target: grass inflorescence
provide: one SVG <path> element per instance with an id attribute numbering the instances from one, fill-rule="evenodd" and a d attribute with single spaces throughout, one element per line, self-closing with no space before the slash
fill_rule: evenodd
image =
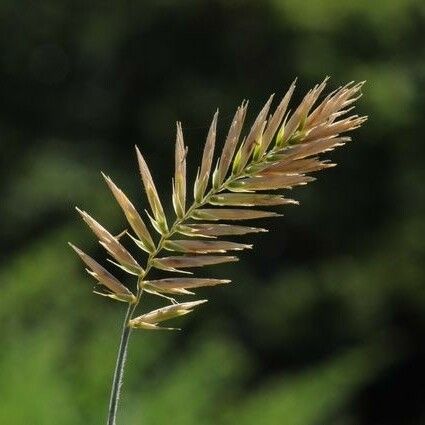
<path id="1" fill-rule="evenodd" d="M 208 132 L 201 161 L 193 186 L 193 197 L 188 195 L 186 168 L 188 150 L 185 145 L 181 123 L 177 123 L 172 201 L 175 217 L 166 217 L 161 200 L 148 166 L 140 150 L 135 147 L 142 181 L 150 208 L 144 219 L 123 191 L 106 175 L 102 174 L 127 220 L 130 230 L 118 236 L 113 235 L 86 212 L 76 209 L 110 256 L 109 261 L 137 279 L 137 288 L 133 292 L 92 258 L 75 246 L 70 244 L 86 265 L 88 273 L 95 278 L 100 288 L 96 293 L 128 304 L 114 378 L 108 420 L 108 424 L 115 424 L 118 400 L 129 336 L 132 329 L 156 330 L 161 329 L 175 329 L 161 324 L 189 312 L 207 300 L 184 302 L 176 301 L 177 297 L 194 295 L 194 290 L 201 287 L 225 284 L 231 281 L 224 279 L 194 277 L 193 269 L 238 260 L 233 252 L 253 248 L 250 244 L 239 243 L 225 238 L 267 231 L 262 227 L 251 227 L 238 222 L 248 220 L 279 216 L 277 212 L 262 209 L 262 207 L 280 207 L 298 202 L 280 193 L 315 180 L 310 174 L 336 165 L 319 156 L 352 140 L 344 134 L 358 128 L 367 118 L 351 114 L 353 105 L 360 96 L 363 83 L 350 83 L 332 92 L 319 101 L 327 83 L 327 78 L 308 92 L 298 106 L 291 113 L 289 106 L 295 87 L 294 81 L 276 108 L 271 113 L 272 95 L 266 102 L 246 135 L 242 137 L 248 102 L 244 101 L 237 109 L 220 153 L 213 168 L 218 116 L 218 111 L 214 116 Z M 158 296 L 168 302 L 164 307 L 140 314 L 138 310 L 143 293 Z M 141 265 L 120 241 L 120 237 L 130 237 L 136 248 L 146 252 L 146 262 Z M 148 279 L 151 268 L 169 272 L 171 276 L 161 279 Z M 150 228 L 157 233 L 157 238 Z"/>

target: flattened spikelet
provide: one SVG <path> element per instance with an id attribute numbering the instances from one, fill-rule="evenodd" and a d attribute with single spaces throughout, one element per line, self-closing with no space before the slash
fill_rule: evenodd
<path id="1" fill-rule="evenodd" d="M 87 271 L 91 275 L 101 284 L 108 288 L 112 292 L 116 299 L 127 302 L 133 303 L 136 299 L 134 295 L 120 282 L 110 273 L 93 259 L 77 247 L 70 243 L 69 244 L 71 247 L 79 256 L 82 260 L 88 267 Z"/>
<path id="2" fill-rule="evenodd" d="M 151 311 L 152 312 L 147 313 L 130 320 L 129 323 L 132 328 L 141 329 L 162 329 L 158 326 L 158 323 L 178 317 L 192 312 L 195 307 L 208 301 L 206 300 L 200 300 L 198 301 L 175 304 Z M 173 329 L 171 328 L 164 328 L 167 329 Z"/>
<path id="3" fill-rule="evenodd" d="M 76 208 L 86 223 L 96 235 L 99 239 L 100 243 L 107 251 L 119 264 L 123 268 L 130 273 L 138 275 L 144 271 L 132 256 L 117 239 L 87 213 L 77 208 Z"/>
<path id="4" fill-rule="evenodd" d="M 193 218 L 199 220 L 210 220 L 214 221 L 223 220 L 243 220 L 254 219 L 279 216 L 280 215 L 274 212 L 254 210 L 242 209 L 236 209 L 217 208 L 213 209 L 199 209 L 193 214 Z"/>
<path id="5" fill-rule="evenodd" d="M 283 161 L 279 163 L 274 164 L 261 171 L 262 176 L 266 175 L 275 174 L 291 174 L 289 173 L 298 174 L 309 173 L 319 171 L 326 168 L 330 168 L 336 165 L 331 163 L 327 160 L 321 161 L 317 158 L 310 158 L 291 161 Z"/>
<path id="6" fill-rule="evenodd" d="M 142 282 L 142 285 L 147 285 L 152 287 L 153 289 L 161 291 L 162 290 L 185 289 L 189 289 L 209 286 L 213 286 L 230 283 L 232 281 L 225 279 L 196 278 L 166 278 L 168 279 L 163 279 L 146 281 Z"/>
<path id="7" fill-rule="evenodd" d="M 263 176 L 244 179 L 239 181 L 233 186 L 229 189 L 232 189 L 233 187 L 250 191 L 274 190 L 281 189 L 290 189 L 295 186 L 304 185 L 317 179 L 301 174 L 272 174 Z"/>
<path id="8" fill-rule="evenodd" d="M 316 140 L 311 142 L 293 146 L 287 148 L 285 153 L 279 156 L 280 161 L 275 164 L 287 164 L 290 162 L 322 153 L 331 151 L 337 147 L 343 146 L 347 142 L 351 140 L 349 137 L 341 137 L 329 138 L 330 137 L 322 139 Z"/>
<path id="9" fill-rule="evenodd" d="M 338 134 L 346 132 L 351 131 L 359 127 L 366 121 L 366 117 L 353 116 L 334 122 L 324 123 L 317 126 L 310 130 L 305 140 L 306 143 L 312 141 L 329 137 L 336 137 Z"/>
<path id="10" fill-rule="evenodd" d="M 194 256 L 186 255 L 182 255 L 178 256 L 174 256 L 159 258 L 155 259 L 153 263 L 154 267 L 164 270 L 174 270 L 182 268 L 186 268 L 201 267 L 208 265 L 213 265 L 223 263 L 233 262 L 238 261 L 238 258 L 234 256 L 208 255 L 198 255 Z"/>
<path id="11" fill-rule="evenodd" d="M 169 240 L 164 243 L 164 248 L 167 250 L 188 253 L 206 254 L 207 253 L 225 253 L 226 251 L 230 251 L 248 249 L 252 248 L 252 245 L 238 243 L 226 241 L 196 240 Z"/>
<path id="12" fill-rule="evenodd" d="M 162 233 L 166 233 L 168 229 L 166 218 L 164 212 L 159 196 L 148 167 L 140 151 L 136 145 L 136 150 L 140 172 L 147 196 L 154 218 L 158 226 L 154 226 Z"/>
<path id="13" fill-rule="evenodd" d="M 244 122 L 248 105 L 248 102 L 242 102 L 241 106 L 237 110 L 234 117 L 227 136 L 224 147 L 221 154 L 218 167 L 218 175 L 217 180 L 219 186 L 224 179 L 228 171 L 230 165 L 233 158 L 234 153 L 239 140 L 240 135 Z"/>
<path id="14" fill-rule="evenodd" d="M 148 252 L 154 252 L 155 246 L 151 236 L 145 224 L 140 215 L 134 206 L 123 192 L 113 182 L 110 177 L 102 173 L 102 175 L 106 181 L 114 196 L 124 213 L 126 217 L 128 222 L 140 240 L 143 249 Z"/>
<path id="15" fill-rule="evenodd" d="M 210 200 L 210 204 L 220 206 L 273 206 L 289 204 L 297 204 L 298 202 L 292 199 L 286 198 L 282 195 L 258 194 L 223 193 L 218 195 L 212 196 Z"/>
<path id="16" fill-rule="evenodd" d="M 182 234 L 190 236 L 204 236 L 214 237 L 228 235 L 243 235 L 253 233 L 267 232 L 268 229 L 245 226 L 227 224 L 205 223 L 199 224 L 188 224 L 184 226 L 180 226 L 178 231 Z"/>
<path id="17" fill-rule="evenodd" d="M 182 130 L 181 123 L 177 123 L 177 131 L 175 149 L 175 174 L 173 188 L 173 204 L 177 217 L 181 218 L 184 216 L 186 203 L 186 161 L 187 149 L 185 149 Z"/>
<path id="18" fill-rule="evenodd" d="M 266 125 L 267 119 L 267 115 L 271 105 L 274 95 L 271 95 L 268 100 L 258 115 L 248 135 L 245 140 L 242 144 L 240 149 L 239 154 L 235 159 L 233 166 L 233 171 L 236 173 L 240 172 L 245 166 L 248 161 L 251 154 L 256 144 L 257 146 L 261 145 L 261 137 Z"/>
<path id="19" fill-rule="evenodd" d="M 200 170 L 195 183 L 195 200 L 200 201 L 204 196 L 210 174 L 214 151 L 216 138 L 216 130 L 217 126 L 218 110 L 214 116 L 208 134 L 204 149 L 203 154 Z"/>
<path id="20" fill-rule="evenodd" d="M 268 121 L 267 126 L 263 134 L 257 153 L 256 158 L 261 158 L 269 146 L 273 139 L 285 115 L 290 100 L 295 89 L 295 80 L 291 85 L 273 114 Z"/>

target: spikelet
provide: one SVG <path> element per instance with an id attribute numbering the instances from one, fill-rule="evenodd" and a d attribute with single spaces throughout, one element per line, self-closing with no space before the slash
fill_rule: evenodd
<path id="1" fill-rule="evenodd" d="M 252 206 L 273 206 L 289 204 L 298 204 L 298 202 L 292 199 L 286 198 L 282 195 L 262 194 L 253 194 L 225 193 L 221 194 L 215 195 L 210 198 L 210 204 L 218 206 L 245 206 L 243 207 Z"/>
<path id="2" fill-rule="evenodd" d="M 137 275 L 141 274 L 144 271 L 133 257 L 116 238 L 95 220 L 86 212 L 76 208 L 86 223 L 99 239 L 99 242 L 118 263 L 115 264 L 129 273 Z"/>
<path id="3" fill-rule="evenodd" d="M 230 283 L 230 280 L 224 279 L 198 278 L 167 278 L 158 280 L 144 281 L 140 284 L 143 289 L 150 288 L 161 293 L 179 294 L 182 290 L 187 294 L 193 294 L 186 290 L 192 288 L 196 288 L 209 286 L 213 286 Z"/>
<path id="4" fill-rule="evenodd" d="M 268 229 L 245 226 L 227 224 L 205 223 L 200 224 L 188 224 L 184 226 L 182 225 L 178 226 L 177 232 L 186 236 L 197 237 L 202 237 L 215 238 L 219 236 L 244 235 L 250 233 L 254 233 L 267 232 Z"/>
<path id="5" fill-rule="evenodd" d="M 252 245 L 243 244 L 234 242 L 227 241 L 197 240 L 184 240 L 181 239 L 172 241 L 171 240 L 164 242 L 164 247 L 166 250 L 187 253 L 203 254 L 212 253 L 224 253 L 228 251 L 237 251 L 252 248 Z"/>
<path id="6" fill-rule="evenodd" d="M 178 218 L 182 218 L 185 214 L 186 198 L 186 160 L 187 150 L 184 145 L 183 135 L 182 130 L 181 123 L 177 123 L 177 131 L 175 149 L 175 175 L 173 185 L 173 193 L 172 197 L 174 209 Z"/>
<path id="7" fill-rule="evenodd" d="M 133 303 L 136 301 L 136 297 L 120 282 L 116 278 L 100 265 L 92 258 L 75 246 L 73 244 L 69 243 L 71 247 L 80 257 L 83 261 L 88 267 L 87 272 L 97 280 L 101 284 L 112 292 L 107 294 L 99 293 L 100 295 L 104 295 L 117 300 L 127 302 Z"/>
<path id="8" fill-rule="evenodd" d="M 178 256 L 173 256 L 158 258 L 153 260 L 153 266 L 159 269 L 170 271 L 176 271 L 181 268 L 204 267 L 202 266 L 238 261 L 238 258 L 234 256 L 196 255 L 197 256 L 183 255 Z"/>
<path id="9" fill-rule="evenodd" d="M 186 277 L 193 272 L 185 270 L 237 261 L 237 257 L 228 252 L 249 249 L 253 246 L 221 238 L 264 232 L 268 229 L 237 224 L 241 221 L 281 216 L 277 212 L 258 209 L 264 207 L 280 207 L 299 203 L 281 192 L 316 180 L 309 174 L 335 166 L 330 160 L 322 159 L 321 155 L 347 143 L 351 139 L 344 134 L 361 126 L 367 118 L 350 113 L 356 100 L 360 97 L 363 83 L 350 83 L 332 92 L 319 101 L 329 80 L 325 78 L 305 95 L 300 104 L 292 108 L 293 113 L 288 112 L 295 87 L 295 80 L 273 112 L 272 107 L 273 96 L 269 97 L 244 138 L 242 135 L 248 104 L 245 100 L 237 109 L 212 172 L 217 140 L 218 111 L 214 114 L 207 136 L 194 185 L 194 201 L 189 203 L 187 193 L 186 158 L 187 154 L 181 124 L 177 123 L 175 150 L 175 167 L 172 188 L 172 202 L 176 217 L 174 221 L 167 220 L 157 189 L 145 160 L 136 146 L 136 152 L 141 176 L 151 211 L 148 216 L 153 226 L 161 235 L 159 242 L 155 243 L 144 221 L 126 195 L 104 174 L 105 179 L 135 235 L 128 234 L 142 250 L 149 254 L 144 269 L 115 237 L 85 212 L 79 210 L 84 220 L 119 266 L 127 272 L 138 275 L 138 291 L 136 296 L 101 266 L 77 248 L 73 248 L 88 266 L 90 273 L 110 292 L 104 295 L 137 305 L 143 291 L 170 300 L 171 305 L 141 315 L 128 321 L 130 326 L 137 329 L 162 329 L 160 323 L 190 312 L 205 300 L 181 303 L 168 296 L 193 295 L 193 289 L 224 284 L 230 281 L 221 279 Z M 149 280 L 145 276 L 152 267 L 170 273 L 186 273 L 184 277 Z M 172 251 L 168 257 L 162 251 Z"/>
<path id="10" fill-rule="evenodd" d="M 242 102 L 241 106 L 237 110 L 234 117 L 231 125 L 222 151 L 221 156 L 214 174 L 213 181 L 215 188 L 219 188 L 225 178 L 232 161 L 236 147 L 239 141 L 239 139 L 243 126 L 247 110 L 248 104 L 247 102 Z"/>
<path id="11" fill-rule="evenodd" d="M 260 140 L 260 143 L 256 147 L 253 157 L 257 160 L 261 158 L 269 146 L 272 141 L 275 134 L 286 113 L 290 100 L 295 89 L 296 80 L 291 85 L 287 92 L 276 109 L 274 113 L 269 119 L 265 130 Z"/>
<path id="12" fill-rule="evenodd" d="M 271 105 L 274 95 L 271 95 L 257 117 L 251 129 L 246 138 L 242 144 L 233 162 L 233 172 L 237 174 L 244 168 L 255 146 L 255 145 L 260 146 L 261 144 L 261 138 L 267 122 L 267 115 Z"/>
<path id="13" fill-rule="evenodd" d="M 152 211 L 153 217 L 149 216 L 153 225 L 157 231 L 161 234 L 168 232 L 168 227 L 166 217 L 155 185 L 149 169 L 138 147 L 136 147 L 136 150 L 139 167 L 140 172 L 145 189 L 148 200 Z"/>
<path id="14" fill-rule="evenodd" d="M 228 220 L 232 221 L 247 220 L 269 217 L 279 216 L 280 214 L 273 212 L 257 210 L 252 210 L 232 208 L 213 208 L 215 209 L 207 208 L 203 209 L 199 209 L 193 213 L 193 218 L 197 220 L 209 220 L 213 221 Z"/>
<path id="15" fill-rule="evenodd" d="M 142 315 L 130 320 L 129 323 L 130 327 L 137 329 L 147 329 L 152 330 L 161 329 L 172 330 L 176 328 L 164 328 L 157 325 L 164 321 L 172 319 L 189 313 L 197 306 L 208 301 L 206 300 L 198 300 L 200 301 L 189 302 L 177 304 L 169 305 L 169 306 L 154 310 L 148 313 Z"/>
<path id="16" fill-rule="evenodd" d="M 123 192 L 113 182 L 110 177 L 102 173 L 102 175 L 107 183 L 113 194 L 118 203 L 123 211 L 126 217 L 128 222 L 138 237 L 139 238 L 138 245 L 147 252 L 150 253 L 154 251 L 155 247 L 154 243 L 150 234 L 144 222 L 134 206 Z"/>

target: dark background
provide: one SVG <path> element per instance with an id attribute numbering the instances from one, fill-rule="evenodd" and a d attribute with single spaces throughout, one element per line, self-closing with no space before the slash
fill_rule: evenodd
<path id="1" fill-rule="evenodd" d="M 146 205 L 137 169 L 133 145 L 137 143 L 147 158 L 164 199 L 171 199 L 175 121 L 182 120 L 192 178 L 213 112 L 220 106 L 219 136 L 222 141 L 236 107 L 244 97 L 250 99 L 250 120 L 272 91 L 281 96 L 295 76 L 299 77 L 296 101 L 310 87 L 330 74 L 330 90 L 351 80 L 368 80 L 357 111 L 370 117 L 366 125 L 354 134 L 354 142 L 329 156 L 341 165 L 320 175 L 318 182 L 292 192 L 302 205 L 285 209 L 285 218 L 267 223 L 272 232 L 254 238 L 255 251 L 242 254 L 241 262 L 208 270 L 215 277 L 231 277 L 233 285 L 199 291 L 211 302 L 180 322 L 182 333 L 135 332 L 131 342 L 119 423 L 150 425 L 176 424 L 405 425 L 425 424 L 425 269 L 424 161 L 425 61 L 425 6 L 422 0 L 344 1 L 337 0 L 287 1 L 30 1 L 2 0 L 0 7 L 0 79 L 1 201 L 0 318 L 2 341 L 0 353 L 0 423 L 17 425 L 104 424 L 114 359 L 125 306 L 91 295 L 92 282 L 65 243 L 72 239 L 99 260 L 105 256 L 74 212 L 74 204 L 85 208 L 113 231 L 120 231 L 125 224 L 98 171 L 107 171 L 141 209 Z"/>

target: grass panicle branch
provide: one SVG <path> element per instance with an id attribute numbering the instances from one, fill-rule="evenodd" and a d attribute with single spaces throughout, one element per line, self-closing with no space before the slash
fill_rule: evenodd
<path id="1" fill-rule="evenodd" d="M 175 150 L 175 170 L 172 182 L 172 202 L 175 218 L 167 217 L 149 168 L 140 150 L 135 147 L 142 182 L 150 208 L 146 215 L 154 230 L 160 235 L 156 238 L 130 200 L 108 175 L 103 176 L 114 197 L 122 210 L 131 230 L 124 233 L 147 255 L 145 265 L 140 265 L 120 241 L 121 236 L 115 236 L 84 211 L 76 209 L 110 256 L 109 262 L 138 279 L 134 293 L 97 262 L 75 246 L 71 245 L 86 265 L 91 276 L 95 278 L 100 288 L 96 293 L 128 304 L 113 382 L 108 421 L 109 425 L 115 424 L 118 400 L 128 342 L 131 329 L 157 330 L 174 328 L 160 326 L 164 322 L 189 313 L 207 300 L 179 302 L 174 297 L 194 295 L 193 289 L 224 284 L 231 281 L 222 279 L 187 277 L 194 274 L 192 269 L 223 263 L 237 261 L 237 257 L 227 253 L 252 248 L 251 244 L 243 244 L 221 238 L 268 231 L 264 229 L 237 223 L 241 221 L 281 216 L 277 212 L 260 208 L 298 204 L 295 200 L 277 192 L 304 185 L 316 179 L 309 174 L 335 166 L 328 160 L 323 160 L 320 155 L 343 145 L 352 139 L 344 135 L 360 126 L 367 118 L 352 114 L 353 105 L 360 97 L 363 83 L 350 83 L 335 90 L 319 101 L 328 81 L 328 77 L 307 93 L 299 105 L 290 112 L 289 108 L 295 88 L 295 80 L 274 111 L 270 113 L 273 97 L 269 98 L 246 135 L 241 138 L 249 102 L 242 102 L 236 111 L 214 169 L 213 164 L 217 138 L 218 110 L 214 115 L 207 135 L 202 157 L 194 183 L 193 200 L 189 202 L 186 168 L 188 150 L 185 145 L 181 123 L 177 123 Z M 143 292 L 166 299 L 169 304 L 152 312 L 137 313 Z M 152 268 L 171 273 L 170 277 L 153 280 L 146 278 Z"/>

